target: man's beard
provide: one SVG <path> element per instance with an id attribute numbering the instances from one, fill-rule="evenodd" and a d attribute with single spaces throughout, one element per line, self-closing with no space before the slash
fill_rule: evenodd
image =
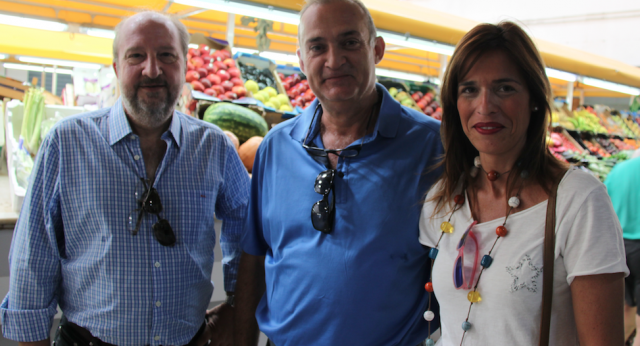
<path id="1" fill-rule="evenodd" d="M 121 88 L 123 91 L 123 104 L 128 113 L 138 121 L 149 127 L 157 126 L 163 122 L 172 115 L 176 103 L 180 92 L 179 88 L 172 88 L 162 75 L 154 79 L 149 78 L 145 78 L 131 88 Z M 163 88 L 155 92 L 147 92 L 144 98 L 137 96 L 141 88 L 148 85 L 163 86 Z"/>

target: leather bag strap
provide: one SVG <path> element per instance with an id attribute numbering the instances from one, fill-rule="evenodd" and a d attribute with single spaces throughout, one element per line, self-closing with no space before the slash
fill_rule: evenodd
<path id="1" fill-rule="evenodd" d="M 542 303 L 541 325 L 539 346 L 549 346 L 551 314 L 553 291 L 554 264 L 555 250 L 555 232 L 556 210 L 556 203 L 557 191 L 559 183 L 564 174 L 561 174 L 559 178 L 555 179 L 549 195 L 546 217 L 543 258 L 543 280 Z"/>

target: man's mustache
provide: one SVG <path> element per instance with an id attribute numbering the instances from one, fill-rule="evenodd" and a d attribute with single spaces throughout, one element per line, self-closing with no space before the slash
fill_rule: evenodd
<path id="1" fill-rule="evenodd" d="M 141 81 L 137 84 L 137 88 L 144 87 L 154 87 L 161 86 L 165 87 L 167 86 L 167 82 L 164 77 L 160 77 L 152 79 L 150 78 L 146 78 Z"/>

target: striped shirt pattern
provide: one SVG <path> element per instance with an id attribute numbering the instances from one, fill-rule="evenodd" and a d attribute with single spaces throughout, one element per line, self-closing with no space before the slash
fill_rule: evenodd
<path id="1" fill-rule="evenodd" d="M 239 243 L 243 228 L 249 191 L 249 177 L 230 141 L 219 128 L 175 111 L 170 127 L 161 137 L 167 144 L 166 154 L 157 170 L 154 184 L 163 206 L 160 216 L 168 220 L 177 238 L 175 247 L 161 246 L 153 236 L 152 225 L 158 220 L 155 215 L 143 213 L 140 231 L 134 237 L 128 226 L 128 215 L 138 216 L 136 194 L 145 191 L 141 181 L 146 175 L 139 139 L 132 131 L 119 99 L 114 107 L 80 115 L 61 121 L 43 141 L 33 170 L 30 184 L 15 231 L 10 253 L 10 290 L 0 307 L 4 337 L 26 342 L 48 339 L 52 319 L 58 305 L 69 320 L 90 330 L 93 335 L 105 342 L 121 345 L 184 345 L 193 337 L 202 324 L 213 289 L 211 278 L 215 243 L 214 216 L 224 221 L 220 241 L 224 256 L 222 260 L 226 291 L 234 291 L 240 252 Z"/>

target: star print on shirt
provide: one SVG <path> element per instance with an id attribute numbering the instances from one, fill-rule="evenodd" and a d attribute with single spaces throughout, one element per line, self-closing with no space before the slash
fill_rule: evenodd
<path id="1" fill-rule="evenodd" d="M 542 272 L 542 267 L 537 267 L 533 264 L 530 256 L 525 254 L 519 262 L 517 266 L 507 266 L 506 269 L 513 279 L 510 289 L 510 292 L 514 292 L 525 288 L 529 291 L 534 293 L 538 291 L 537 280 Z"/>

